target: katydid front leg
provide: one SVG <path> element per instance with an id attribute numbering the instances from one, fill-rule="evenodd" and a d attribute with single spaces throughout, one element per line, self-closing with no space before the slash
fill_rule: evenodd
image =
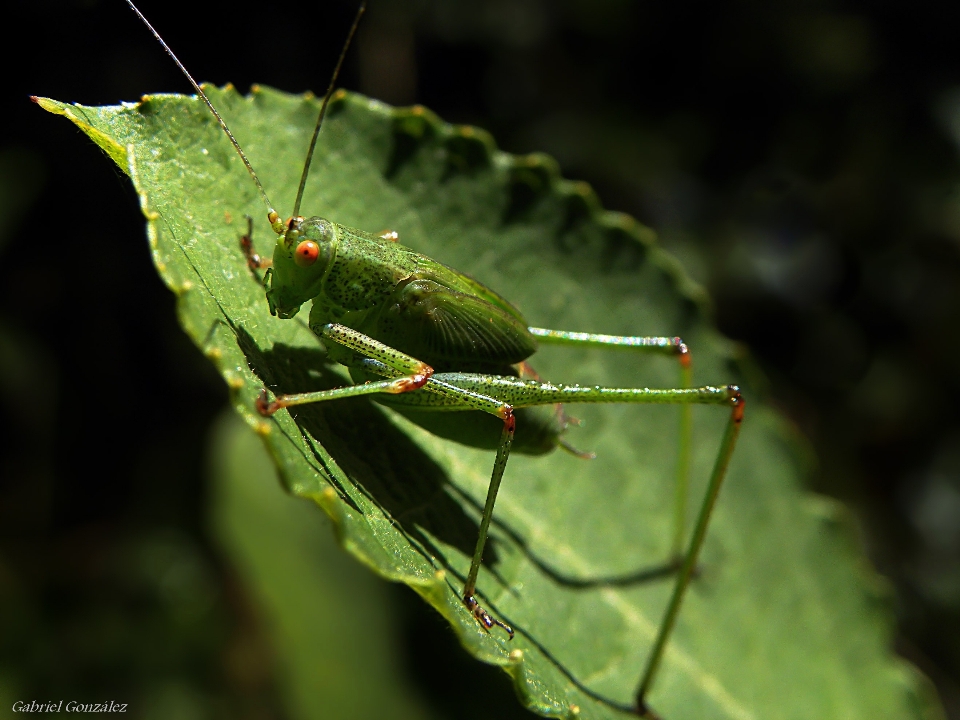
<path id="1" fill-rule="evenodd" d="M 248 266 L 255 278 L 259 281 L 261 280 L 256 270 L 266 269 L 272 266 L 272 259 L 261 256 L 257 253 L 254 247 L 253 240 L 253 219 L 250 215 L 246 215 L 247 225 L 247 231 L 240 239 L 239 244 Z"/>

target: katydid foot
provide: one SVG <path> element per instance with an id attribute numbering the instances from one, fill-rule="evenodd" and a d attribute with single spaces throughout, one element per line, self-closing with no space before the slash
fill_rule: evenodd
<path id="1" fill-rule="evenodd" d="M 504 629 L 509 635 L 509 641 L 514 638 L 515 633 L 512 627 L 494 618 L 482 608 L 472 594 L 465 594 L 463 600 L 467 607 L 482 626 L 489 631 L 493 626 L 498 626 Z"/>

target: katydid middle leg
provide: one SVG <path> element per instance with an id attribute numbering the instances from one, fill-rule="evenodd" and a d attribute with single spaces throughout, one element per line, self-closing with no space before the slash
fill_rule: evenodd
<path id="1" fill-rule="evenodd" d="M 425 363 L 343 325 L 332 323 L 317 329 L 320 336 L 377 363 L 386 370 L 389 380 L 342 387 L 329 390 L 290 395 L 277 396 L 273 401 L 267 401 L 265 390 L 258 400 L 257 407 L 261 414 L 270 415 L 283 408 L 341 398 L 380 393 L 400 394 L 421 388 L 433 374 L 433 369 Z"/>
<path id="2" fill-rule="evenodd" d="M 541 345 L 546 344 L 626 350 L 644 354 L 659 354 L 677 358 L 680 368 L 680 388 L 690 388 L 692 383 L 691 354 L 686 343 L 680 337 L 646 336 L 624 336 L 564 331 L 530 327 L 529 331 L 536 337 Z M 670 566 L 677 568 L 682 561 L 687 509 L 690 464 L 692 452 L 692 405 L 686 404 L 680 407 L 678 454 L 675 479 L 674 528 Z"/>

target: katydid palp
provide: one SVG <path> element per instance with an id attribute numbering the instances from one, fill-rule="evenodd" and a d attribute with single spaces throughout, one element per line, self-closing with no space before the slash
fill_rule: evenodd
<path id="1" fill-rule="evenodd" d="M 285 320 L 294 317 L 308 300 L 312 302 L 308 324 L 326 347 L 329 359 L 347 367 L 354 384 L 329 390 L 270 398 L 264 389 L 257 408 L 265 417 L 292 406 L 369 395 L 437 435 L 470 445 L 495 449 L 496 455 L 471 563 L 462 592 L 463 602 L 487 631 L 499 626 L 512 638 L 513 629 L 487 612 L 478 602 L 477 582 L 496 498 L 511 451 L 539 454 L 559 447 L 572 450 L 563 438 L 568 422 L 561 403 L 677 404 L 683 406 L 679 447 L 673 569 L 677 571 L 673 592 L 650 652 L 636 694 L 636 711 L 652 716 L 646 700 L 694 570 L 712 511 L 735 446 L 743 414 L 743 400 L 735 385 L 690 387 L 690 353 L 681 338 L 601 335 L 530 327 L 519 310 L 492 290 L 468 276 L 402 245 L 395 232 L 372 233 L 346 227 L 324 218 L 300 216 L 300 206 L 313 152 L 341 64 L 365 7 L 360 8 L 326 92 L 310 144 L 291 218 L 284 223 L 269 199 L 245 153 L 208 97 L 131 0 L 126 0 L 192 84 L 230 140 L 250 174 L 267 211 L 267 220 L 278 237 L 271 261 L 256 254 L 250 230 L 240 243 L 251 271 L 265 270 L 262 280 L 271 314 Z M 540 344 L 597 347 L 676 356 L 684 387 L 673 389 L 627 388 L 555 384 L 541 380 L 527 363 Z M 683 550 L 686 482 L 690 451 L 690 407 L 695 404 L 728 406 L 730 415 L 695 526 Z M 499 437 L 495 441 L 476 434 L 477 418 L 492 417 L 499 421 Z"/>

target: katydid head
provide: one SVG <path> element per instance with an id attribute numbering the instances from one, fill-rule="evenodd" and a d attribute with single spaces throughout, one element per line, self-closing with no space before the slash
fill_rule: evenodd
<path id="1" fill-rule="evenodd" d="M 288 220 L 286 232 L 278 238 L 273 257 L 272 267 L 265 278 L 266 294 L 271 313 L 283 319 L 295 316 L 303 303 L 319 295 L 326 270 L 336 251 L 337 235 L 335 224 L 318 217 L 295 217 Z"/>

